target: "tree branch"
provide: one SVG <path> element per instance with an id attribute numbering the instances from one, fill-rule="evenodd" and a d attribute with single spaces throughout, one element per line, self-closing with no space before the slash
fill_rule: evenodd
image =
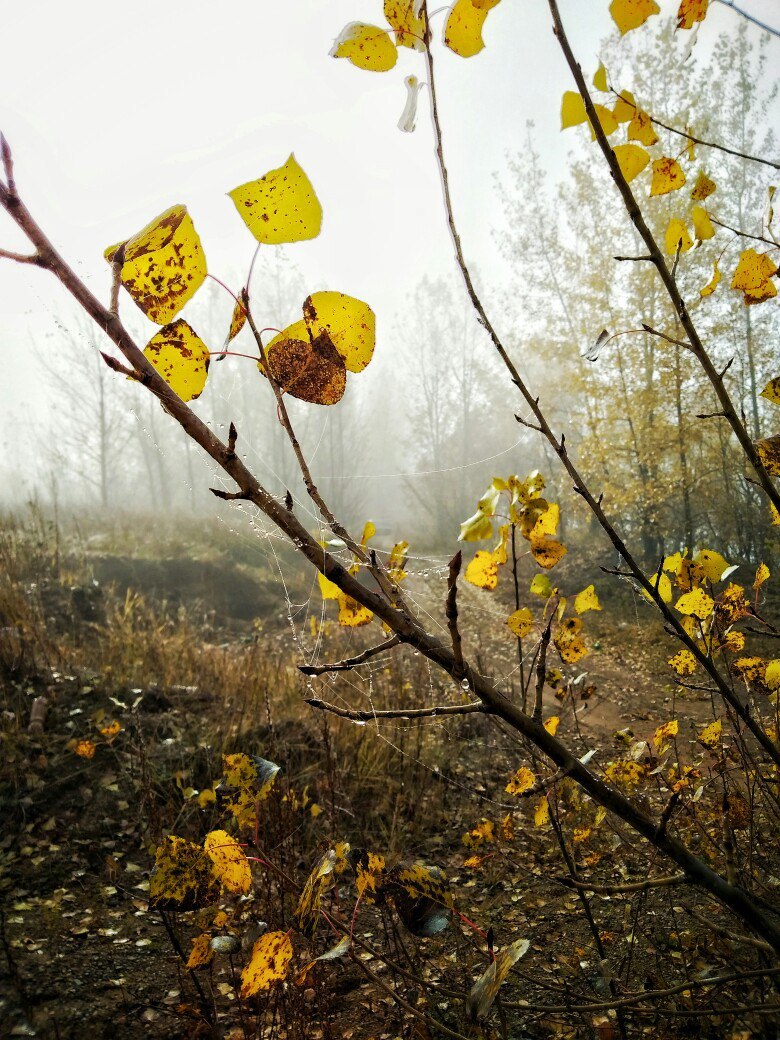
<path id="1" fill-rule="evenodd" d="M 332 672 L 349 670 L 367 661 L 375 656 L 400 644 L 401 640 L 399 636 L 395 635 L 381 643 L 360 653 L 354 657 L 338 662 L 320 665 L 299 665 L 299 671 L 308 676 L 316 676 Z"/>
<path id="2" fill-rule="evenodd" d="M 489 710 L 481 700 L 461 705 L 448 705 L 409 709 L 387 709 L 367 710 L 349 709 L 340 707 L 316 698 L 306 699 L 306 703 L 312 707 L 352 721 L 363 722 L 381 719 L 413 719 L 444 716 L 455 716 L 473 714 L 490 714 Z"/>

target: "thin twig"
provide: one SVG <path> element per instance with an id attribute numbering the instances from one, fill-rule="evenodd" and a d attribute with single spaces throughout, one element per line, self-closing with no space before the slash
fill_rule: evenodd
<path id="1" fill-rule="evenodd" d="M 448 705 L 409 709 L 391 709 L 363 710 L 342 708 L 315 698 L 305 700 L 307 704 L 312 707 L 352 721 L 361 722 L 371 721 L 375 719 L 410 719 L 445 716 L 454 716 L 472 714 L 488 714 L 489 710 L 482 701 L 471 702 L 461 705 Z"/>
<path id="2" fill-rule="evenodd" d="M 397 634 L 351 658 L 327 664 L 317 665 L 300 665 L 299 669 L 305 676 L 317 676 L 331 672 L 344 671 L 350 670 L 369 660 L 377 655 L 398 645 L 402 641 Z"/>
<path id="3" fill-rule="evenodd" d="M 449 562 L 448 573 L 448 592 L 446 602 L 446 617 L 452 645 L 453 654 L 455 662 L 455 672 L 453 676 L 457 682 L 462 679 L 464 672 L 464 666 L 461 637 L 458 625 L 457 582 L 462 562 L 462 553 L 459 549 Z"/>
<path id="4" fill-rule="evenodd" d="M 757 241 L 767 245 L 772 249 L 776 249 L 780 248 L 780 244 L 763 236 L 751 234 L 741 230 L 734 228 L 727 224 L 711 216 L 710 218 L 711 222 L 731 232 L 737 236 Z"/>

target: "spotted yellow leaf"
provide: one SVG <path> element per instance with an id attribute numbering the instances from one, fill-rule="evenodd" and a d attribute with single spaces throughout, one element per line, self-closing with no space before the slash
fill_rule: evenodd
<path id="1" fill-rule="evenodd" d="M 505 789 L 507 793 L 518 796 L 523 795 L 533 787 L 536 781 L 534 773 L 526 767 L 520 767 L 510 779 Z"/>
<path id="2" fill-rule="evenodd" d="M 524 607 L 512 613 L 507 620 L 507 625 L 512 633 L 520 639 L 524 638 L 533 628 L 534 620 L 532 613 L 528 608 Z"/>
<path id="3" fill-rule="evenodd" d="M 370 623 L 373 618 L 373 612 L 342 592 L 339 592 L 338 600 L 339 604 L 338 624 L 344 627 L 360 627 Z"/>
<path id="4" fill-rule="evenodd" d="M 246 998 L 270 989 L 273 984 L 286 978 L 288 967 L 293 955 L 292 943 L 288 934 L 282 931 L 274 931 L 261 936 L 254 944 L 249 962 L 242 972 L 241 998 Z"/>
<path id="5" fill-rule="evenodd" d="M 577 614 L 582 614 L 588 611 L 599 611 L 602 609 L 594 585 L 591 584 L 576 595 L 574 602 L 574 608 Z"/>
<path id="6" fill-rule="evenodd" d="M 716 191 L 716 184 L 702 170 L 698 174 L 694 187 L 691 194 L 692 199 L 697 202 L 705 200 Z"/>
<path id="7" fill-rule="evenodd" d="M 663 195 L 680 189 L 686 182 L 686 176 L 676 159 L 668 157 L 664 157 L 654 161 L 652 167 L 651 197 Z"/>
<path id="8" fill-rule="evenodd" d="M 149 908 L 157 910 L 186 911 L 202 908 L 218 901 L 220 886 L 210 870 L 211 864 L 201 847 L 172 834 L 165 838 L 156 849 L 154 866 L 149 883 Z"/>
<path id="9" fill-rule="evenodd" d="M 551 735 L 556 735 L 560 722 L 560 716 L 552 716 L 544 721 L 544 729 Z"/>
<path id="10" fill-rule="evenodd" d="M 237 300 L 232 313 L 230 327 L 225 342 L 225 347 L 236 337 L 244 326 L 246 321 L 246 312 L 241 302 Z"/>
<path id="11" fill-rule="evenodd" d="M 771 572 L 767 565 L 762 562 L 756 570 L 755 578 L 752 588 L 757 591 L 758 591 L 763 584 L 769 579 Z"/>
<path id="12" fill-rule="evenodd" d="M 209 933 L 202 933 L 195 938 L 186 964 L 186 969 L 191 970 L 208 965 L 214 957 L 214 951 L 210 945 L 210 941 L 211 937 Z"/>
<path id="13" fill-rule="evenodd" d="M 313 340 L 325 332 L 343 361 L 347 370 L 354 373 L 360 372 L 369 364 L 374 351 L 376 332 L 375 314 L 367 304 L 355 298 L 336 291 L 321 291 L 310 295 L 303 304 L 304 322 Z"/>
<path id="14" fill-rule="evenodd" d="M 549 822 L 550 817 L 549 804 L 546 797 L 542 797 L 536 806 L 534 813 L 534 823 L 535 827 L 540 828 L 546 826 Z"/>
<path id="15" fill-rule="evenodd" d="M 755 441 L 754 445 L 760 459 L 769 474 L 776 476 L 780 476 L 780 435 L 775 435 L 772 437 Z"/>
<path id="16" fill-rule="evenodd" d="M 385 869 L 385 861 L 383 855 L 376 853 L 361 851 L 355 861 L 356 881 L 356 887 L 358 896 L 367 901 L 371 901 L 384 877 Z"/>
<path id="17" fill-rule="evenodd" d="M 140 309 L 154 322 L 160 325 L 169 323 L 203 283 L 207 273 L 206 263 L 199 237 L 185 206 L 176 204 L 127 241 L 108 248 L 103 255 L 112 264 L 119 250 L 124 246 L 124 258 L 121 270 L 121 281 Z"/>
<path id="18" fill-rule="evenodd" d="M 698 734 L 697 739 L 700 743 L 709 749 L 715 749 L 720 742 L 722 731 L 722 724 L 720 720 L 716 720 L 703 728 Z"/>
<path id="19" fill-rule="evenodd" d="M 327 888 L 332 884 L 332 878 L 336 862 L 336 851 L 332 848 L 322 858 L 308 878 L 304 887 L 294 914 L 294 920 L 299 930 L 309 939 L 313 938 L 320 916 L 320 906 L 322 897 Z"/>
<path id="20" fill-rule="evenodd" d="M 694 562 L 700 573 L 708 580 L 714 583 L 719 582 L 724 572 L 728 569 L 729 565 L 725 558 L 721 554 L 709 549 L 701 549 L 694 558 Z"/>
<path id="21" fill-rule="evenodd" d="M 629 141 L 637 141 L 641 144 L 650 147 L 654 145 L 658 142 L 658 138 L 653 127 L 652 121 L 649 115 L 641 109 L 635 108 L 628 125 L 627 134 Z"/>
<path id="22" fill-rule="evenodd" d="M 770 380 L 763 389 L 760 396 L 761 396 L 775 404 L 780 404 L 780 375 Z"/>
<path id="23" fill-rule="evenodd" d="M 326 331 L 321 331 L 314 339 L 310 335 L 305 320 L 301 319 L 274 336 L 265 348 L 267 361 L 272 375 L 281 390 L 293 397 L 313 404 L 330 405 L 337 403 L 344 394 L 346 386 L 346 370 L 343 358 L 339 354 Z M 265 376 L 265 367 L 261 359 L 257 366 Z"/>
<path id="24" fill-rule="evenodd" d="M 682 595 L 675 604 L 675 608 L 682 614 L 695 617 L 700 620 L 704 620 L 710 616 L 714 608 L 714 602 L 712 598 L 700 588 L 696 588 Z"/>
<path id="25" fill-rule="evenodd" d="M 319 235 L 322 221 L 322 208 L 309 178 L 291 154 L 283 166 L 272 170 L 259 179 L 250 181 L 232 190 L 229 194 L 243 220 L 258 242 L 266 244 L 282 244 L 311 239 Z"/>
<path id="26" fill-rule="evenodd" d="M 358 22 L 352 22 L 345 26 L 335 41 L 330 53 L 332 57 L 346 59 L 360 69 L 375 72 L 384 72 L 393 68 L 397 61 L 398 54 L 396 46 L 388 33 L 380 27 L 370 24 Z"/>
<path id="27" fill-rule="evenodd" d="M 223 830 L 214 830 L 207 835 L 204 842 L 204 848 L 212 863 L 212 872 L 224 887 L 233 893 L 247 894 L 251 886 L 251 869 L 245 853 L 233 837 Z"/>
<path id="28" fill-rule="evenodd" d="M 675 719 L 662 725 L 656 729 L 653 735 L 653 743 L 656 751 L 660 753 L 662 748 L 665 744 L 666 740 L 677 735 L 679 730 L 678 721 Z"/>
<path id="29" fill-rule="evenodd" d="M 631 30 L 639 27 L 651 16 L 659 13 L 660 9 L 655 0 L 612 0 L 609 10 L 617 27 L 622 35 Z"/>
<path id="30" fill-rule="evenodd" d="M 684 676 L 693 674 L 696 669 L 696 659 L 692 653 L 687 649 L 683 648 L 674 655 L 668 662 L 678 676 Z"/>
<path id="31" fill-rule="evenodd" d="M 424 50 L 424 36 L 425 28 L 423 20 L 419 13 L 415 15 L 415 9 L 419 9 L 419 2 L 415 0 L 384 0 L 384 16 L 395 32 L 396 44 L 420 51 Z"/>
<path id="32" fill-rule="evenodd" d="M 615 146 L 613 150 L 618 163 L 625 179 L 629 183 L 645 169 L 650 160 L 649 154 L 640 146 L 628 143 Z"/>
<path id="33" fill-rule="evenodd" d="M 176 394 L 185 402 L 198 398 L 205 387 L 210 361 L 210 351 L 186 321 L 178 319 L 159 330 L 148 343 L 144 350 L 144 355 Z"/>
<path id="34" fill-rule="evenodd" d="M 678 28 L 687 30 L 692 29 L 695 24 L 704 20 L 708 8 L 709 0 L 681 0 L 678 11 Z"/>
<path id="35" fill-rule="evenodd" d="M 759 253 L 750 248 L 741 253 L 740 258 L 731 283 L 731 288 L 742 291 L 744 295 L 744 304 L 749 305 L 759 303 L 776 296 L 778 291 L 771 280 L 778 270 L 778 266 L 771 258 L 768 253 Z"/>
<path id="36" fill-rule="evenodd" d="M 780 659 L 775 659 L 767 662 L 764 677 L 764 681 L 767 687 L 773 691 L 780 689 Z"/>
<path id="37" fill-rule="evenodd" d="M 484 47 L 482 31 L 489 10 L 496 6 L 499 0 L 456 0 L 449 13 L 444 30 L 444 43 L 451 50 L 462 57 L 471 57 L 480 52 Z"/>
<path id="38" fill-rule="evenodd" d="M 479 588 L 491 590 L 496 588 L 498 583 L 498 564 L 493 553 L 479 549 L 468 565 L 464 576 L 466 581 Z"/>

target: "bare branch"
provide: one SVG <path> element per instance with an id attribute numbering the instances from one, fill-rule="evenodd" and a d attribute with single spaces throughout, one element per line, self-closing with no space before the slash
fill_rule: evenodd
<path id="1" fill-rule="evenodd" d="M 458 681 L 463 677 L 464 667 L 461 636 L 458 625 L 457 582 L 462 563 L 462 553 L 460 549 L 452 558 L 449 563 L 448 578 L 448 593 L 446 601 L 446 615 L 448 627 L 450 634 L 455 665 L 455 671 L 453 677 Z"/>
<path id="2" fill-rule="evenodd" d="M 758 235 L 754 235 L 732 227 L 714 217 L 710 217 L 712 223 L 717 225 L 727 230 L 740 237 L 749 239 L 760 242 L 774 249 L 780 248 L 778 243 L 765 237 Z"/>
<path id="3" fill-rule="evenodd" d="M 360 653 L 354 657 L 338 662 L 320 665 L 299 665 L 299 671 L 308 676 L 317 676 L 331 672 L 344 671 L 350 670 L 378 655 L 398 645 L 401 641 L 399 636 L 395 635 L 381 643 Z"/>
<path id="4" fill-rule="evenodd" d="M 470 702 L 462 705 L 449 705 L 410 709 L 392 709 L 362 710 L 342 708 L 315 698 L 306 700 L 306 703 L 315 708 L 355 722 L 364 722 L 376 719 L 412 719 L 445 716 L 455 716 L 473 714 L 490 714 L 489 708 L 481 701 Z"/>
<path id="5" fill-rule="evenodd" d="M 18 263 L 44 267 L 46 266 L 41 257 L 38 253 L 26 254 L 22 254 L 0 248 L 0 258 L 8 259 Z"/>
<path id="6" fill-rule="evenodd" d="M 596 894 L 612 895 L 621 894 L 631 894 L 645 891 L 652 888 L 667 887 L 687 882 L 686 874 L 681 873 L 620 885 L 608 885 L 576 881 L 570 878 L 561 877 L 554 879 L 565 886 L 581 888 Z"/>

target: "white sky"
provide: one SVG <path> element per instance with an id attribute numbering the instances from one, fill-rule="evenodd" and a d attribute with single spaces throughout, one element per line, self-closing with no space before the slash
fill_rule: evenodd
<path id="1" fill-rule="evenodd" d="M 104 247 L 131 234 L 176 201 L 187 203 L 201 237 L 212 273 L 230 276 L 247 266 L 255 245 L 225 192 L 281 164 L 292 150 L 314 184 L 326 213 L 320 238 L 288 248 L 311 289 L 332 288 L 363 298 L 378 312 L 380 336 L 422 274 L 451 274 L 453 266 L 423 93 L 416 134 L 402 134 L 395 127 L 405 100 L 404 76 L 412 71 L 424 78 L 423 57 L 404 48 L 394 71 L 370 74 L 327 55 L 342 25 L 357 19 L 383 24 L 381 0 L 239 0 L 137 1 L 131 6 L 106 4 L 104 0 L 40 0 L 5 11 L 12 24 L 2 46 L 0 124 L 13 148 L 19 190 L 50 237 L 97 293 L 107 299 L 110 273 L 101 256 Z M 467 254 L 487 276 L 497 269 L 491 232 L 501 219 L 492 178 L 508 151 L 520 148 L 528 118 L 537 122 L 537 144 L 548 169 L 560 168 L 573 141 L 558 132 L 561 93 L 573 87 L 542 0 L 504 0 L 487 18 L 484 52 L 467 61 L 437 47 L 438 85 L 456 209 Z M 57 407 L 40 382 L 30 348 L 65 310 L 64 293 L 49 274 L 2 260 L 0 264 L 0 434 L 6 454 L 25 440 L 20 410 Z M 598 44 L 612 29 L 607 0 L 562 0 L 561 9 L 574 49 L 589 76 L 597 67 Z M 701 30 L 700 45 L 739 21 L 734 13 L 716 3 Z M 758 17 L 780 23 L 779 0 L 744 0 L 744 6 Z M 0 213 L 0 246 L 24 250 L 24 243 L 5 215 Z M 135 308 L 125 296 L 124 313 Z"/>

